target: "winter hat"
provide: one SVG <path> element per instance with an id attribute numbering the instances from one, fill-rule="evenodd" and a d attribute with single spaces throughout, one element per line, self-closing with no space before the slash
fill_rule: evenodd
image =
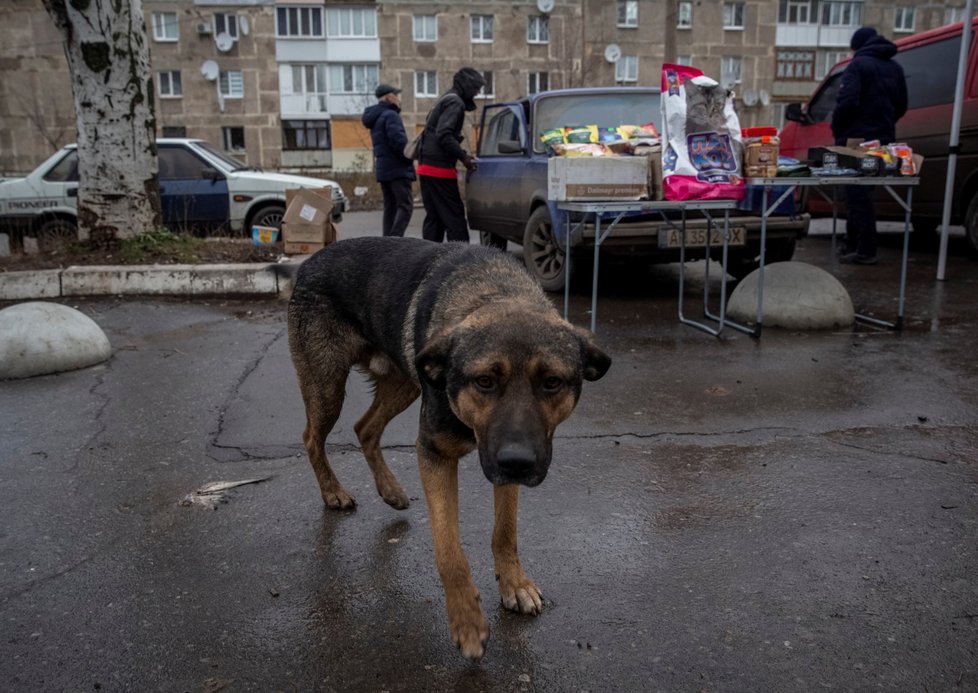
<path id="1" fill-rule="evenodd" d="M 398 94 L 402 91 L 401 89 L 388 84 L 379 84 L 375 90 L 375 97 L 379 99 L 391 93 Z"/>
<path id="2" fill-rule="evenodd" d="M 877 36 L 877 31 L 871 27 L 862 27 L 855 31 L 851 38 L 850 47 L 853 51 L 857 51 L 868 42 L 868 41 Z"/>

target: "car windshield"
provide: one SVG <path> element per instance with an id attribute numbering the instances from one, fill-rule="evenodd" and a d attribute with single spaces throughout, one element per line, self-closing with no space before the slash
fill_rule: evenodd
<path id="1" fill-rule="evenodd" d="M 660 94 L 651 92 L 636 93 L 620 92 L 605 94 L 576 94 L 540 98 L 536 103 L 534 148 L 538 152 L 544 152 L 544 146 L 540 139 L 542 134 L 552 129 L 592 125 L 602 128 L 616 127 L 620 125 L 643 125 L 652 122 L 661 133 Z"/>
<path id="2" fill-rule="evenodd" d="M 193 144 L 206 152 L 215 159 L 219 160 L 223 167 L 227 170 L 231 171 L 250 170 L 254 170 L 253 167 L 250 167 L 239 160 L 215 148 L 206 142 L 198 141 L 194 141 Z"/>

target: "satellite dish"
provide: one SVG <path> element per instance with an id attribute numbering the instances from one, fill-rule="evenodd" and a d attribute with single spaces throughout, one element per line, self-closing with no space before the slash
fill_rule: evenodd
<path id="1" fill-rule="evenodd" d="M 762 89 L 759 92 L 759 97 L 760 103 L 764 106 L 768 106 L 770 103 L 770 95 L 766 90 Z"/>
<path id="2" fill-rule="evenodd" d="M 234 41 L 230 34 L 221 31 L 215 38 L 215 44 L 219 51 L 223 52 L 227 52 L 233 47 Z"/>
<path id="3" fill-rule="evenodd" d="M 607 46 L 604 51 L 604 57 L 607 62 L 612 63 L 616 63 L 621 58 L 622 52 L 620 48 L 617 44 L 612 43 Z"/>
<path id="4" fill-rule="evenodd" d="M 751 107 L 757 104 L 758 100 L 758 94 L 756 90 L 748 88 L 744 91 L 742 100 L 745 106 Z"/>
<path id="5" fill-rule="evenodd" d="M 240 32 L 244 35 L 249 35 L 250 27 L 248 19 L 245 15 L 238 18 Z"/>
<path id="6" fill-rule="evenodd" d="M 555 4 L 555 0 L 537 0 L 536 4 L 539 11 L 543 13 L 550 13 L 553 9 Z"/>
<path id="7" fill-rule="evenodd" d="M 215 81 L 219 75 L 219 66 L 214 60 L 207 60 L 202 64 L 200 69 L 201 73 L 208 81 Z"/>

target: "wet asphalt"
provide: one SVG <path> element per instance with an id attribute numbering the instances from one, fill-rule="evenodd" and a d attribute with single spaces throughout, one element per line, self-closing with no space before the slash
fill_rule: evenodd
<path id="1" fill-rule="evenodd" d="M 96 368 L 0 384 L 0 689 L 7 691 L 978 691 L 978 428 L 978 265 L 953 244 L 946 282 L 936 282 L 936 248 L 911 251 L 905 328 L 899 333 L 864 327 L 828 332 L 795 332 L 766 328 L 759 340 L 731 330 L 716 338 L 678 323 L 675 267 L 615 267 L 603 273 L 597 338 L 615 360 L 606 378 L 587 385 L 575 414 L 557 432 L 550 476 L 521 495 L 519 543 L 523 565 L 544 592 L 545 610 L 536 618 L 508 614 L 499 606 L 491 561 L 492 492 L 473 456 L 461 464 L 462 538 L 493 634 L 485 657 L 478 665 L 463 660 L 450 641 L 413 449 L 418 405 L 394 420 L 384 439 L 385 456 L 413 501 L 405 511 L 392 510 L 377 496 L 351 427 L 369 401 L 361 378 L 351 377 L 345 411 L 327 445 L 336 473 L 360 503 L 352 514 L 325 510 L 301 444 L 302 407 L 287 349 L 283 300 L 104 298 L 69 302 L 100 324 L 113 345 L 113 358 Z M 838 266 L 825 236 L 802 241 L 796 257 L 838 275 L 860 310 L 889 320 L 896 311 L 899 247 L 887 237 L 878 267 Z M 229 490 L 213 509 L 186 499 L 209 482 L 259 480 Z M 580 326 L 589 323 L 590 296 L 579 286 L 572 295 L 570 318 Z M 692 284 L 686 311 L 702 299 L 702 285 Z"/>

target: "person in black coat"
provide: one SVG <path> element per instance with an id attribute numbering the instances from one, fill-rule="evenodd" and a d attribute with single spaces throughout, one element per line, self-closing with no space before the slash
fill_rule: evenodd
<path id="1" fill-rule="evenodd" d="M 427 117 L 417 170 L 426 215 L 422 229 L 423 238 L 440 243 L 447 237 L 448 241 L 469 242 L 469 232 L 464 205 L 459 192 L 456 164 L 460 162 L 470 171 L 476 168 L 475 158 L 461 146 L 465 113 L 476 110 L 474 99 L 486 83 L 481 73 L 470 67 L 464 67 L 454 75 L 452 88 L 441 97 Z"/>
<path id="2" fill-rule="evenodd" d="M 384 200 L 383 236 L 403 236 L 413 214 L 413 199 L 412 184 L 416 176 L 413 162 L 402 154 L 408 139 L 400 114 L 400 89 L 388 84 L 380 84 L 375 91 L 378 103 L 367 108 L 362 115 L 362 124 L 370 130 L 373 147 L 376 179 L 380 185 Z"/>
<path id="3" fill-rule="evenodd" d="M 897 52 L 897 46 L 881 36 L 872 27 L 862 27 L 853 34 L 850 45 L 855 55 L 844 71 L 832 118 L 831 126 L 836 145 L 846 145 L 848 140 L 855 139 L 861 141 L 878 140 L 883 145 L 895 142 L 895 124 L 907 111 L 907 87 L 903 69 L 893 58 Z M 877 231 L 872 199 L 873 188 L 865 186 L 848 186 L 847 191 L 848 210 L 847 227 L 847 241 L 841 250 L 840 262 L 862 264 L 877 264 Z"/>

